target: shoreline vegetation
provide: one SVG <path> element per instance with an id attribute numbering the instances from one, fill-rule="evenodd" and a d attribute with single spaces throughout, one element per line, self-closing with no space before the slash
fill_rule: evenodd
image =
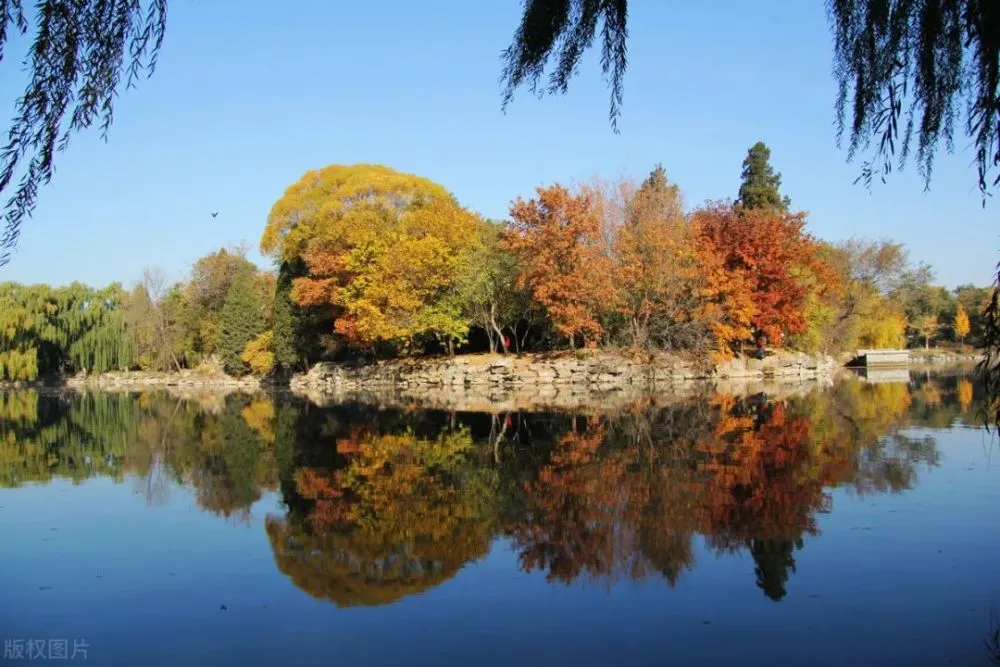
<path id="1" fill-rule="evenodd" d="M 273 204 L 260 240 L 260 252 L 274 263 L 267 271 L 247 259 L 247 247 L 220 250 L 196 260 L 185 280 L 171 284 L 160 269 L 148 269 L 130 290 L 118 284 L 99 289 L 76 283 L 63 287 L 0 282 L 0 381 L 25 382 L 56 376 L 94 385 L 266 386 L 306 372 L 304 383 L 347 389 L 388 384 L 378 373 L 395 367 L 403 385 L 571 384 L 601 388 L 669 380 L 786 373 L 804 376 L 813 359 L 840 358 L 864 348 L 911 348 L 916 356 L 931 358 L 931 344 L 960 353 L 983 345 L 990 288 L 965 285 L 951 290 L 935 284 L 930 266 L 911 262 L 904 246 L 888 240 L 823 241 L 807 232 L 808 214 L 793 210 L 762 142 L 747 152 L 738 197 L 686 208 L 681 190 L 658 164 L 645 179 L 542 185 L 530 199 L 515 198 L 506 220 L 491 220 L 461 205 L 443 185 L 380 165 L 333 165 L 306 173 Z M 499 355 L 480 370 L 475 355 Z M 796 356 L 789 372 L 772 367 Z M 580 362 L 568 371 L 556 357 Z M 616 359 L 588 366 L 583 359 Z M 649 369 L 632 368 L 643 358 Z"/>

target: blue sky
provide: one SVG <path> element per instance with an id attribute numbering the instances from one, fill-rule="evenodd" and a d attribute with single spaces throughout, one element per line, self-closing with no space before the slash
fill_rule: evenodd
<path id="1" fill-rule="evenodd" d="M 241 240 L 253 246 L 252 259 L 267 264 L 255 251 L 270 205 L 307 170 L 333 163 L 373 162 L 426 176 L 448 187 L 463 204 L 491 217 L 504 217 L 512 198 L 531 195 L 537 185 L 623 175 L 644 176 L 657 161 L 683 189 L 689 206 L 736 194 L 742 158 L 756 140 L 766 141 L 794 207 L 808 211 L 810 231 L 821 238 L 886 237 L 906 243 L 914 260 L 931 263 L 942 284 L 989 283 L 998 252 L 996 203 L 981 207 L 970 149 L 962 138 L 954 155 L 941 154 L 930 193 L 912 167 L 869 193 L 853 182 L 859 170 L 835 144 L 830 42 L 823 1 L 631 2 L 629 59 L 621 133 L 615 136 L 607 120 L 608 96 L 594 52 L 587 57 L 567 96 L 537 99 L 524 91 L 504 114 L 500 111 L 499 58 L 519 19 L 519 1 L 389 0 L 355 3 L 308 0 L 280 3 L 257 0 L 177 0 L 171 3 L 167 38 L 155 77 L 120 97 L 109 141 L 103 144 L 95 132 L 77 136 L 59 160 L 54 182 L 43 190 L 34 218 L 25 224 L 18 249 L 0 279 L 61 284 L 77 279 L 94 285 L 136 280 L 145 266 L 157 266 L 179 280 L 198 256 Z M 25 81 L 17 65 L 25 43 L 12 42 L 0 67 L 0 91 L 10 110 Z"/>

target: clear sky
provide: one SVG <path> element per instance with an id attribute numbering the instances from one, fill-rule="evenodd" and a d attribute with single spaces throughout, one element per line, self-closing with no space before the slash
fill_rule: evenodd
<path id="1" fill-rule="evenodd" d="M 981 208 L 971 150 L 962 138 L 954 155 L 941 154 L 930 193 L 912 167 L 870 193 L 852 182 L 860 171 L 835 144 L 830 38 L 823 0 L 667 2 L 633 0 L 630 4 L 630 57 L 620 135 L 613 134 L 607 118 L 608 96 L 594 53 L 589 54 L 567 96 L 536 99 L 525 90 L 504 115 L 500 110 L 499 57 L 518 23 L 520 0 L 374 0 L 370 2 L 234 0 L 176 0 L 171 2 L 167 36 L 156 75 L 120 97 L 109 141 L 102 144 L 96 131 L 76 137 L 59 160 L 53 183 L 42 190 L 35 216 L 25 224 L 19 247 L 0 279 L 59 284 L 77 280 L 96 285 L 136 280 L 144 267 L 158 266 L 180 280 L 195 259 L 223 245 L 244 241 L 255 248 L 250 257 L 265 265 L 255 250 L 271 204 L 306 171 L 332 163 L 373 162 L 429 177 L 450 189 L 463 204 L 493 218 L 505 217 L 512 198 L 531 195 L 537 185 L 623 175 L 644 176 L 657 161 L 683 189 L 689 206 L 737 194 L 742 159 L 753 142 L 765 140 L 794 207 L 808 211 L 810 231 L 821 238 L 886 237 L 906 243 L 914 260 L 932 263 L 940 283 L 989 283 L 998 255 L 997 202 Z M 24 41 L 11 43 L 0 66 L 0 94 L 10 110 L 25 81 L 18 64 Z"/>

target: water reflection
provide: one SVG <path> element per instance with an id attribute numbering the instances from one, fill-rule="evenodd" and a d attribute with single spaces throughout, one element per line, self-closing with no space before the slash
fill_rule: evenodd
<path id="1" fill-rule="evenodd" d="M 324 409 L 283 396 L 177 398 L 164 394 L 90 394 L 17 392 L 0 395 L 0 486 L 11 487 L 63 477 L 78 481 L 97 475 L 131 481 L 150 504 L 165 503 L 174 484 L 192 488 L 200 507 L 229 521 L 246 522 L 252 505 L 267 491 L 280 491 L 284 510 L 266 517 L 265 526 L 278 568 L 307 593 L 342 606 L 386 604 L 441 584 L 469 563 L 485 556 L 498 538 L 515 548 L 521 569 L 541 572 L 551 582 L 610 585 L 618 581 L 660 579 L 672 586 L 696 567 L 696 538 L 718 553 L 745 552 L 753 559 L 756 584 L 769 599 L 780 601 L 792 585 L 797 555 L 817 533 L 817 515 L 834 510 L 830 490 L 843 487 L 858 495 L 900 493 L 916 485 L 921 469 L 939 461 L 934 439 L 909 437 L 906 428 L 976 424 L 980 388 L 966 377 L 925 375 L 906 383 L 848 379 L 827 390 L 790 397 L 703 392 L 662 407 L 645 400 L 611 414 L 514 413 L 503 415 L 386 409 L 354 404 Z"/>

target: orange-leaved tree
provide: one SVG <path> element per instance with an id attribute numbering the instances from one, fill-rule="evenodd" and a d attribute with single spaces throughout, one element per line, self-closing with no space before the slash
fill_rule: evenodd
<path id="1" fill-rule="evenodd" d="M 678 186 L 669 183 L 662 167 L 658 165 L 640 186 L 626 180 L 591 188 L 601 205 L 605 236 L 610 239 L 614 266 L 613 285 L 615 296 L 612 303 L 621 319 L 629 344 L 638 347 L 655 346 L 668 349 L 700 350 L 710 338 L 710 332 L 700 313 L 705 283 L 691 239 L 690 227 L 683 211 L 683 200 Z"/>
<path id="2" fill-rule="evenodd" d="M 519 284 L 527 288 L 536 302 L 545 309 L 558 333 L 568 338 L 574 347 L 578 336 L 585 342 L 596 340 L 603 333 L 598 317 L 600 309 L 608 304 L 611 297 L 610 262 L 602 233 L 602 220 L 594 196 L 586 190 L 575 194 L 559 184 L 546 188 L 537 188 L 537 199 L 526 201 L 519 198 L 511 206 L 512 225 L 504 244 L 520 259 Z"/>
<path id="3" fill-rule="evenodd" d="M 467 335 L 469 323 L 463 313 L 462 278 L 468 274 L 471 255 L 479 240 L 479 218 L 465 209 L 442 187 L 429 180 L 376 165 L 331 166 L 307 173 L 273 205 L 261 243 L 261 251 L 284 261 L 303 260 L 308 274 L 295 280 L 291 296 L 300 306 L 330 306 L 336 313 L 335 329 L 352 344 L 368 347 L 381 340 L 407 346 L 418 336 L 432 336 L 449 346 Z"/>
<path id="4" fill-rule="evenodd" d="M 786 335 L 802 333 L 806 326 L 804 308 L 808 290 L 805 276 L 817 261 L 817 243 L 804 231 L 805 213 L 792 214 L 762 209 L 747 209 L 727 203 L 714 203 L 694 213 L 693 224 L 698 246 L 725 280 L 740 282 L 749 295 L 752 308 L 750 320 L 753 336 L 763 335 L 770 344 L 781 345 Z M 732 342 L 738 342 L 741 332 L 735 330 Z M 739 303 L 742 312 L 746 304 Z"/>

